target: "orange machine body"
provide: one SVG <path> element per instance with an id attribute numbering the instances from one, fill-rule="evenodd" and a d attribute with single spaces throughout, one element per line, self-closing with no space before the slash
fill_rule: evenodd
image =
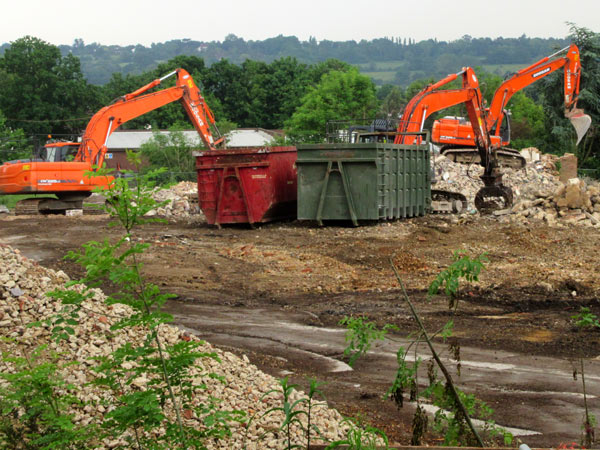
<path id="1" fill-rule="evenodd" d="M 110 176 L 95 176 L 94 172 L 103 164 L 109 136 L 120 126 L 126 122 L 174 101 L 180 101 L 207 148 L 216 149 L 223 144 L 223 138 L 214 139 L 210 128 L 215 122 L 213 115 L 189 73 L 182 69 L 178 69 L 173 72 L 115 100 L 112 104 L 101 109 L 91 118 L 79 143 L 67 142 L 50 143 L 46 145 L 44 158 L 10 161 L 0 165 L 0 195 L 17 194 L 54 194 L 58 196 L 87 196 L 95 189 L 109 186 L 114 179 Z M 175 86 L 151 93 L 145 93 L 172 75 L 177 75 Z M 59 156 L 71 156 L 71 160 Z"/>
<path id="2" fill-rule="evenodd" d="M 504 147 L 510 145 L 510 128 L 505 107 L 515 93 L 561 68 L 564 68 L 564 106 L 567 113 L 576 109 L 580 85 L 581 67 L 579 51 L 576 45 L 572 45 L 554 54 L 544 58 L 514 74 L 502 83 L 496 91 L 490 105 L 486 110 L 486 127 L 494 144 Z M 434 122 L 432 132 L 432 141 L 438 145 L 456 147 L 476 147 L 472 125 L 468 121 L 457 118 L 443 118 Z M 566 50 L 566 54 L 559 58 L 554 57 Z"/>

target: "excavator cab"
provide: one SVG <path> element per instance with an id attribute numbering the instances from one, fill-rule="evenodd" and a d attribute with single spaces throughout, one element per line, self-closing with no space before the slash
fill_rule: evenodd
<path id="1" fill-rule="evenodd" d="M 67 142 L 53 142 L 45 145 L 38 152 L 41 160 L 45 162 L 61 162 L 72 161 L 77 153 L 80 145 L 79 143 Z"/>
<path id="2" fill-rule="evenodd" d="M 497 126 L 493 129 L 492 136 L 499 136 L 501 140 L 501 144 L 503 147 L 509 145 L 511 136 L 510 115 L 510 111 L 504 109 L 502 117 L 502 122 L 498 133 Z"/>

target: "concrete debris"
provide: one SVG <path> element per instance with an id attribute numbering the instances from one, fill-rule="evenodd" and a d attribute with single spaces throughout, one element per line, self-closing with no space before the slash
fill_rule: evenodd
<path id="1" fill-rule="evenodd" d="M 152 195 L 154 199 L 159 202 L 166 202 L 166 204 L 160 207 L 150 211 L 145 216 L 152 217 L 156 216 L 165 218 L 182 219 L 194 221 L 205 221 L 205 218 L 198 205 L 197 183 L 183 181 L 175 185 L 165 189 L 157 189 Z"/>
<path id="2" fill-rule="evenodd" d="M 0 205 L 0 214 L 9 214 L 10 212 L 10 211 L 6 205 Z"/>
<path id="3" fill-rule="evenodd" d="M 537 148 L 533 147 L 529 147 L 521 150 L 520 153 L 525 159 L 527 163 L 533 163 L 541 160 L 541 153 Z"/>
<path id="4" fill-rule="evenodd" d="M 560 158 L 554 155 L 544 154 L 534 148 L 527 148 L 520 153 L 528 160 L 526 167 L 519 169 L 503 168 L 503 183 L 512 189 L 514 197 L 513 206 L 508 210 L 497 211 L 492 215 L 499 221 L 526 223 L 530 221 L 545 221 L 549 226 L 560 227 L 571 225 L 600 227 L 600 182 L 589 179 L 576 178 L 576 157 L 568 154 Z M 469 211 L 474 211 L 474 197 L 483 184 L 479 177 L 484 171 L 478 164 L 468 165 L 454 163 L 442 155 L 431 159 L 435 176 L 433 188 L 438 189 L 459 192 L 467 197 Z M 565 182 L 561 182 L 557 168 L 561 169 Z"/>
<path id="5" fill-rule="evenodd" d="M 66 382 L 74 384 L 79 389 L 74 393 L 81 401 L 81 405 L 70 410 L 77 424 L 99 423 L 114 402 L 110 392 L 90 384 L 95 377 L 93 357 L 109 356 L 116 348 L 126 343 L 141 343 L 146 334 L 138 327 L 122 330 L 109 330 L 118 319 L 133 314 L 129 307 L 117 304 L 108 306 L 105 302 L 105 295 L 98 289 L 93 291 L 93 298 L 86 300 L 79 314 L 79 324 L 68 340 L 57 343 L 51 339 L 51 326 L 44 322 L 62 309 L 61 303 L 48 297 L 45 293 L 54 289 L 62 288 L 69 279 L 65 272 L 47 269 L 22 256 L 19 251 L 0 243 L 0 338 L 0 351 L 18 357 L 41 345 L 48 345 L 47 350 L 61 356 L 61 363 L 74 362 L 78 364 L 64 364 L 61 373 Z M 203 342 L 197 351 L 216 354 L 221 362 L 208 358 L 201 358 L 191 370 L 192 385 L 197 387 L 193 397 L 198 404 L 209 404 L 211 396 L 221 400 L 219 410 L 241 410 L 254 417 L 249 427 L 234 422 L 230 424 L 232 436 L 219 440 L 208 440 L 204 443 L 209 449 L 258 448 L 282 449 L 286 446 L 284 433 L 269 432 L 278 429 L 284 418 L 282 414 L 275 412 L 262 417 L 269 409 L 282 406 L 281 395 L 269 391 L 279 391 L 279 383 L 275 378 L 258 370 L 245 356 L 240 357 Z M 345 436 L 347 429 L 339 412 L 324 405 L 313 407 L 312 421 L 327 439 L 337 440 Z M 167 345 L 184 340 L 200 340 L 174 326 L 161 325 L 160 336 Z M 293 444 L 305 445 L 304 436 L 299 427 L 292 426 Z M 123 439 L 102 441 L 97 448 L 112 448 L 126 444 Z M 142 376 L 134 379 L 130 390 L 144 389 L 148 380 Z M 3 371 L 15 371 L 14 363 L 3 361 Z M 305 396 L 300 390 L 292 394 L 292 402 Z M 31 327 L 26 325 L 39 320 L 44 325 Z M 225 382 L 208 376 L 209 372 L 219 375 Z M 186 416 L 190 425 L 198 422 L 191 416 Z M 0 388 L 6 387 L 6 382 L 1 380 Z"/>
<path id="6" fill-rule="evenodd" d="M 577 157 L 571 153 L 567 153 L 559 158 L 560 167 L 559 168 L 559 178 L 562 183 L 567 183 L 570 179 L 577 178 Z"/>

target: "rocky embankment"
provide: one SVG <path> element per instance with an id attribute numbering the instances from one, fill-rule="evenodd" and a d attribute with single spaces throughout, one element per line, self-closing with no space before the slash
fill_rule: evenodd
<path id="1" fill-rule="evenodd" d="M 47 319 L 57 313 L 62 307 L 61 303 L 48 297 L 45 293 L 54 289 L 63 288 L 68 279 L 64 272 L 47 269 L 24 257 L 16 250 L 0 243 L 0 337 L 0 349 L 3 355 L 20 356 L 30 355 L 39 345 L 47 345 L 48 352 L 57 352 L 61 363 L 77 363 L 63 368 L 61 374 L 67 382 L 76 386 L 73 392 L 84 403 L 71 411 L 77 424 L 101 423 L 105 414 L 112 409 L 113 399 L 111 393 L 90 384 L 94 377 L 93 367 L 96 363 L 92 358 L 111 355 L 114 350 L 128 342 L 135 345 L 145 338 L 145 330 L 135 327 L 117 331 L 109 329 L 117 320 L 132 313 L 131 309 L 124 305 L 106 306 L 104 293 L 95 289 L 93 298 L 87 300 L 79 314 L 80 325 L 75 328 L 75 334 L 58 344 L 52 340 L 49 325 L 27 327 L 30 323 Z M 279 390 L 278 380 L 260 371 L 244 356 L 240 357 L 204 343 L 198 351 L 217 354 L 220 362 L 210 358 L 199 359 L 189 374 L 195 387 L 195 402 L 208 403 L 210 395 L 221 400 L 219 410 L 244 410 L 248 417 L 254 417 L 249 426 L 238 423 L 231 423 L 232 437 L 226 440 L 206 442 L 207 447 L 213 449 L 269 448 L 276 449 L 286 448 L 283 432 L 277 431 L 284 419 L 281 413 L 264 414 L 271 408 L 283 406 L 281 393 L 267 393 L 272 390 Z M 327 439 L 339 439 L 346 431 L 339 412 L 322 405 L 313 409 L 312 420 Z M 181 340 L 197 339 L 174 326 L 162 325 L 159 333 L 166 344 L 173 344 Z M 102 441 L 99 448 L 113 448 L 126 444 L 121 437 Z M 145 390 L 147 379 L 138 376 L 129 389 Z M 294 443 L 304 443 L 304 434 L 298 426 L 292 429 Z M 14 371 L 15 367 L 3 357 L 2 373 Z M 196 424 L 198 418 L 190 414 L 185 416 L 189 424 Z M 295 391 L 292 400 L 305 396 L 301 391 Z M 210 372 L 222 377 L 223 382 L 208 376 Z M 6 387 L 6 382 L 1 381 L 2 387 Z"/>

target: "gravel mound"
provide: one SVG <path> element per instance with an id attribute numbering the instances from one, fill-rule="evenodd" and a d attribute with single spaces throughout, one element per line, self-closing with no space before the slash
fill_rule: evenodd
<path id="1" fill-rule="evenodd" d="M 197 183 L 183 181 L 168 188 L 163 188 L 155 190 L 152 195 L 154 200 L 160 202 L 166 202 L 166 204 L 148 212 L 145 216 L 157 216 L 167 218 L 182 219 L 195 222 L 205 222 L 205 217 L 198 205 L 198 200 Z"/>
<path id="2" fill-rule="evenodd" d="M 131 314 L 130 308 L 124 305 L 107 306 L 104 302 L 105 296 L 100 290 L 95 290 L 93 298 L 86 301 L 79 315 L 80 324 L 69 340 L 56 343 L 52 341 L 49 326 L 27 328 L 27 324 L 50 317 L 61 308 L 60 304 L 46 296 L 44 292 L 63 287 L 69 278 L 64 272 L 47 269 L 22 256 L 19 251 L 0 243 L 0 336 L 13 339 L 0 341 L 0 350 L 16 356 L 29 352 L 39 345 L 46 344 L 49 350 L 59 351 L 62 362 L 77 361 L 77 365 L 68 366 L 62 373 L 66 381 L 80 387 L 76 395 L 88 404 L 72 411 L 76 422 L 83 424 L 98 423 L 110 408 L 102 405 L 101 400 L 111 400 L 111 394 L 88 384 L 94 377 L 92 357 L 108 354 L 126 342 L 141 342 L 145 335 L 144 330 L 134 329 L 109 332 L 110 326 L 120 318 Z M 265 394 L 273 389 L 279 390 L 279 383 L 275 378 L 258 370 L 245 356 L 241 358 L 205 343 L 197 350 L 216 354 L 222 362 L 207 358 L 198 361 L 191 372 L 194 386 L 207 385 L 206 389 L 196 388 L 196 401 L 207 401 L 209 395 L 222 399 L 220 410 L 242 410 L 255 417 L 248 428 L 241 424 L 232 423 L 232 437 L 227 440 L 205 443 L 211 449 L 269 448 L 274 449 L 285 448 L 284 433 L 276 430 L 283 421 L 282 414 L 274 413 L 261 417 L 270 408 L 282 406 L 281 394 L 277 393 Z M 323 405 L 315 407 L 312 419 L 327 439 L 335 440 L 344 436 L 347 428 L 338 412 Z M 162 325 L 161 338 L 168 344 L 196 338 L 173 326 Z M 297 427 L 292 428 L 294 443 L 303 443 L 303 432 Z M 125 443 L 122 439 L 103 442 L 103 448 L 113 448 Z M 144 389 L 146 380 L 142 377 L 133 381 L 133 389 Z M 12 364 L 2 359 L 2 372 L 14 371 Z M 208 377 L 208 371 L 224 377 L 224 383 Z M 299 390 L 293 394 L 292 400 L 304 397 L 303 393 Z M 194 417 L 185 417 L 193 421 Z"/>

